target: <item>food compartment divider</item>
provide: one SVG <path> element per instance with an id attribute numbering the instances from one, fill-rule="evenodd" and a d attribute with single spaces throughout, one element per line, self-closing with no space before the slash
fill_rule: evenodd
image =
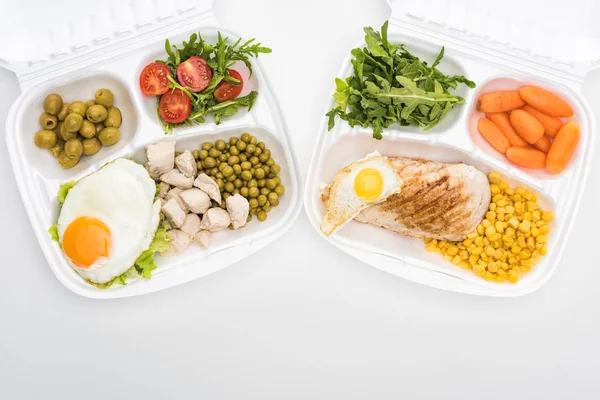
<path id="1" fill-rule="evenodd" d="M 193 10 L 184 10 L 182 19 L 186 22 L 171 29 L 158 29 L 138 40 L 130 40 L 127 47 L 118 47 L 106 57 L 86 59 L 86 53 L 65 55 L 65 60 L 84 58 L 85 62 L 67 71 L 63 68 L 65 63 L 51 57 L 49 62 L 34 63 L 23 69 L 23 64 L 12 65 L 18 72 L 23 92 L 13 106 L 7 120 L 7 144 L 18 186 L 35 233 L 49 264 L 59 280 L 71 290 L 83 296 L 94 298 L 119 298 L 149 293 L 193 280 L 224 268 L 261 249 L 286 231 L 297 217 L 301 208 L 301 188 L 297 165 L 280 109 L 257 59 L 252 60 L 253 72 L 249 87 L 260 91 L 252 110 L 241 109 L 236 115 L 224 118 L 219 126 L 210 120 L 203 124 L 174 130 L 173 134 L 165 135 L 158 123 L 155 98 L 144 98 L 139 89 L 139 74 L 146 63 L 164 57 L 164 39 L 169 38 L 173 44 L 186 39 L 194 32 L 206 32 L 206 40 L 216 40 L 217 30 L 235 39 L 241 36 L 218 27 L 210 11 L 202 13 L 203 18 L 192 18 Z M 139 162 L 145 162 L 145 145 L 164 140 L 177 140 L 177 150 L 197 150 L 203 142 L 238 136 L 245 132 L 255 135 L 271 149 L 275 160 L 281 167 L 280 176 L 286 191 L 278 207 L 272 209 L 267 220 L 261 223 L 254 218 L 250 225 L 235 231 L 225 230 L 214 234 L 212 246 L 205 250 L 192 243 L 183 254 L 173 257 L 156 257 L 158 267 L 151 280 L 131 280 L 124 286 L 114 286 L 106 290 L 100 290 L 85 283 L 67 263 L 57 243 L 51 241 L 47 229 L 58 220 L 57 189 L 63 182 L 78 180 L 99 169 L 106 163 L 120 157 L 130 157 Z M 54 91 L 61 93 L 61 88 L 70 95 L 64 101 L 93 98 L 97 83 L 105 82 L 110 79 L 120 85 L 118 90 L 127 94 L 127 99 L 115 93 L 116 105 L 131 110 L 130 122 L 123 113 L 123 125 L 131 123 L 132 131 L 120 147 L 85 158 L 74 169 L 62 171 L 54 158 L 32 145 L 33 136 L 26 111 L 36 109 L 36 115 L 42 112 L 42 103 L 45 96 Z M 40 165 L 31 167 L 28 162 L 39 153 Z M 178 17 L 173 16 L 165 19 L 173 23 Z"/>
<path id="2" fill-rule="evenodd" d="M 444 59 L 438 68 L 446 74 L 462 74 L 477 83 L 478 87 L 465 93 L 455 92 L 465 98 L 465 104 L 456 108 L 437 126 L 428 132 L 396 125 L 384 130 L 384 139 L 380 142 L 371 138 L 371 128 L 353 127 L 338 119 L 332 131 L 328 132 L 326 118 L 322 122 L 307 179 L 305 198 L 307 213 L 312 224 L 325 239 L 347 253 L 376 268 L 406 279 L 441 289 L 476 295 L 511 297 L 524 295 L 541 287 L 551 276 L 558 264 L 566 243 L 588 173 L 594 142 L 595 122 L 588 106 L 580 93 L 583 69 L 570 69 L 561 64 L 550 63 L 543 65 L 509 54 L 503 55 L 500 62 L 478 46 L 469 37 L 465 41 L 461 36 L 466 34 L 459 30 L 455 36 L 446 35 L 448 28 L 434 24 L 435 29 L 431 29 L 430 23 L 422 19 L 404 15 L 401 5 L 393 1 L 388 36 L 393 43 L 407 43 L 407 49 L 425 61 L 431 62 L 435 57 L 430 55 L 444 45 L 446 49 Z M 413 239 L 373 226 L 366 225 L 353 221 L 329 238 L 321 234 L 319 227 L 325 208 L 319 197 L 322 183 L 330 183 L 335 174 L 349 163 L 363 157 L 374 149 L 385 155 L 396 155 L 427 158 L 437 161 L 452 162 L 464 161 L 486 173 L 499 170 L 512 187 L 523 186 L 538 193 L 540 207 L 554 211 L 557 218 L 551 223 L 552 231 L 548 238 L 548 254 L 539 260 L 531 272 L 524 274 L 516 285 L 490 283 L 477 276 L 471 270 L 464 270 L 446 261 L 439 254 L 427 253 L 422 239 Z M 473 113 L 472 107 L 481 85 L 496 77 L 505 77 L 538 84 L 564 94 L 577 110 L 576 119 L 581 126 L 582 136 L 576 153 L 566 171 L 558 177 L 542 179 L 516 167 L 506 159 L 486 152 L 473 141 L 469 129 Z M 344 61 L 338 77 L 342 79 L 352 73 L 349 54 Z M 362 40 L 357 47 L 362 47 L 366 44 Z M 336 104 L 330 100 L 328 109 Z M 345 140 L 351 144 L 341 145 Z"/>

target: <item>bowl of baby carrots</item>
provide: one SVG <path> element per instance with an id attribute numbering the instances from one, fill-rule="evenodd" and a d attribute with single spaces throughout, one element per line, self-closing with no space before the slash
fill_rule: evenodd
<path id="1" fill-rule="evenodd" d="M 551 175 L 559 175 L 565 170 L 574 154 L 580 137 L 580 129 L 578 123 L 573 119 L 575 112 L 571 104 L 558 93 L 536 85 L 519 83 L 508 79 L 511 90 L 491 90 L 479 95 L 474 103 L 477 136 L 481 137 L 497 152 L 518 166 L 530 170 L 542 170 Z M 499 82 L 490 87 L 498 87 Z"/>

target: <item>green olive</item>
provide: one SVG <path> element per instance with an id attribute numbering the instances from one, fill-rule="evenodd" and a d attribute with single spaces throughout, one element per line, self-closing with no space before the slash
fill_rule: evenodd
<path id="1" fill-rule="evenodd" d="M 86 155 L 93 155 L 97 153 L 101 148 L 102 146 L 98 138 L 93 137 L 93 138 L 84 139 L 82 142 L 83 148 L 83 154 Z"/>
<path id="2" fill-rule="evenodd" d="M 261 222 L 265 221 L 267 218 L 267 213 L 264 211 L 259 211 L 257 214 L 257 219 Z"/>
<path id="3" fill-rule="evenodd" d="M 103 146 L 111 146 L 117 143 L 120 139 L 120 131 L 116 128 L 111 127 L 107 127 L 101 130 L 98 137 Z"/>
<path id="4" fill-rule="evenodd" d="M 240 193 L 243 197 L 247 198 L 249 195 L 249 189 L 246 187 L 241 187 L 240 189 Z M 235 183 L 234 184 L 235 186 Z"/>
<path id="5" fill-rule="evenodd" d="M 88 108 L 96 104 L 97 103 L 93 100 L 89 100 L 84 103 Z"/>
<path id="6" fill-rule="evenodd" d="M 75 159 L 79 159 L 83 153 L 83 147 L 82 143 L 79 139 L 75 138 L 67 140 L 64 147 L 64 151 L 70 159 L 71 158 Z"/>
<path id="7" fill-rule="evenodd" d="M 82 125 L 79 131 L 79 132 L 83 137 L 88 139 L 94 137 L 96 134 L 96 127 L 93 123 L 88 120 L 83 120 Z"/>
<path id="8" fill-rule="evenodd" d="M 114 103 L 114 96 L 112 92 L 108 89 L 103 88 L 98 90 L 97 90 L 95 94 L 95 103 L 101 105 L 107 108 L 113 107 Z"/>
<path id="9" fill-rule="evenodd" d="M 69 103 L 63 103 L 61 109 L 57 115 L 58 120 L 60 121 L 64 121 L 68 115 L 69 113 L 68 106 L 69 108 Z"/>
<path id="10" fill-rule="evenodd" d="M 207 157 L 203 162 L 204 168 L 212 168 L 216 167 L 217 164 L 216 160 L 212 157 Z"/>
<path id="11" fill-rule="evenodd" d="M 102 129 L 106 128 L 105 127 L 104 123 L 98 123 L 94 125 L 96 126 L 95 127 L 96 135 L 98 135 Z"/>
<path id="12" fill-rule="evenodd" d="M 41 127 L 45 129 L 50 130 L 54 129 L 57 125 L 58 124 L 58 120 L 56 116 L 45 112 L 40 116 L 39 121 Z"/>
<path id="13" fill-rule="evenodd" d="M 36 146 L 42 148 L 49 149 L 56 145 L 57 141 L 57 137 L 56 133 L 50 130 L 41 130 L 36 133 L 34 137 L 34 142 Z"/>
<path id="14" fill-rule="evenodd" d="M 242 133 L 241 139 L 243 142 L 248 143 L 249 142 L 251 137 L 249 133 L 244 133 L 243 135 Z"/>
<path id="15" fill-rule="evenodd" d="M 49 114 L 53 115 L 57 115 L 61 110 L 63 105 L 63 101 L 60 95 L 54 93 L 48 95 L 45 99 L 43 105 L 44 111 Z"/>
<path id="16" fill-rule="evenodd" d="M 266 179 L 258 179 L 257 182 L 257 186 L 260 188 L 264 188 L 266 184 Z"/>
<path id="17" fill-rule="evenodd" d="M 254 176 L 258 179 L 263 179 L 265 177 L 265 173 L 263 169 L 261 168 L 257 168 L 255 171 Z"/>
<path id="18" fill-rule="evenodd" d="M 278 196 L 282 196 L 285 192 L 285 190 L 283 186 L 279 185 L 274 189 L 274 191 Z"/>
<path id="19" fill-rule="evenodd" d="M 104 122 L 105 126 L 107 127 L 111 127 L 118 128 L 121 126 L 122 122 L 122 115 L 120 110 L 116 107 L 110 107 L 107 111 L 107 116 Z"/>
<path id="20" fill-rule="evenodd" d="M 249 188 L 249 195 L 251 198 L 255 198 L 259 196 L 260 194 L 260 192 L 258 188 L 256 187 L 253 187 Z"/>
<path id="21" fill-rule="evenodd" d="M 226 149 L 226 145 L 225 141 L 221 140 L 217 140 L 215 143 L 215 147 L 219 150 L 221 150 L 221 151 Z"/>
<path id="22" fill-rule="evenodd" d="M 80 158 L 71 158 L 67 155 L 65 151 L 61 151 L 58 156 L 58 162 L 61 167 L 65 169 L 68 169 L 73 167 L 78 164 Z"/>
<path id="23" fill-rule="evenodd" d="M 259 206 L 263 206 L 267 201 L 267 196 L 261 194 L 257 197 L 258 203 Z"/>
<path id="24" fill-rule="evenodd" d="M 83 102 L 79 101 L 76 101 L 70 104 L 68 109 L 71 114 L 77 114 L 81 116 L 81 117 L 85 117 L 86 113 L 88 107 Z"/>
<path id="25" fill-rule="evenodd" d="M 61 139 L 65 141 L 69 139 L 74 138 L 78 136 L 78 132 L 77 131 L 73 132 L 68 132 L 66 128 L 65 122 L 61 122 L 59 128 L 59 135 Z"/>
<path id="26" fill-rule="evenodd" d="M 57 158 L 60 153 L 60 152 L 64 150 L 64 146 L 65 142 L 64 141 L 59 139 L 55 145 L 49 149 L 50 154 L 54 157 Z"/>
<path id="27" fill-rule="evenodd" d="M 99 123 L 105 121 L 107 118 L 108 113 L 106 108 L 101 105 L 97 104 L 92 106 L 87 109 L 86 114 L 88 120 L 93 123 Z"/>
<path id="28" fill-rule="evenodd" d="M 70 133 L 78 132 L 81 128 L 83 121 L 83 117 L 77 113 L 70 113 L 65 120 L 64 123 L 65 130 Z M 66 140 L 68 139 L 62 138 Z"/>
<path id="29" fill-rule="evenodd" d="M 194 150 L 193 152 L 192 150 L 192 154 L 195 160 L 197 161 L 199 157 L 199 152 L 198 150 Z"/>
<path id="30" fill-rule="evenodd" d="M 241 172 L 242 172 L 241 167 L 239 164 L 232 165 L 234 173 L 236 176 L 240 176 Z"/>

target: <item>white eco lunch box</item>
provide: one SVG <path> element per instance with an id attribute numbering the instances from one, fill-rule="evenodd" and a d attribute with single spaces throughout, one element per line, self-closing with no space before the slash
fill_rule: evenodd
<path id="1" fill-rule="evenodd" d="M 34 60 L 19 52 L 20 47 L 11 42 L 0 45 L 2 65 L 16 72 L 23 92 L 12 107 L 6 125 L 7 145 L 17 183 L 34 231 L 47 260 L 57 278 L 71 290 L 83 296 L 95 298 L 113 298 L 139 295 L 164 289 L 202 277 L 222 269 L 261 249 L 285 232 L 298 216 L 301 208 L 301 187 L 296 161 L 279 107 L 259 63 L 254 58 L 252 78 L 243 64 L 236 66 L 246 82 L 243 93 L 258 88 L 260 93 L 251 111 L 242 110 L 217 125 L 209 119 L 205 124 L 175 129 L 173 135 L 166 136 L 157 121 L 155 97 L 144 97 L 139 89 L 139 75 L 144 66 L 153 60 L 166 58 L 164 44 L 167 37 L 173 45 L 187 40 L 192 32 L 198 32 L 210 42 L 216 42 L 218 30 L 235 40 L 240 36 L 218 27 L 212 12 L 212 0 L 203 0 L 185 5 L 175 2 L 147 2 L 125 3 L 118 9 L 101 10 L 92 17 L 83 17 L 46 35 L 36 37 L 37 56 Z M 171 257 L 156 257 L 158 267 L 150 280 L 131 280 L 124 286 L 116 285 L 106 290 L 100 290 L 84 282 L 67 263 L 59 245 L 49 237 L 48 228 L 56 222 L 59 209 L 56 195 L 58 187 L 67 181 L 78 180 L 118 157 L 132 157 L 139 162 L 146 162 L 144 146 L 163 140 L 177 139 L 176 151 L 199 149 L 202 142 L 238 136 L 245 132 L 255 135 L 271 149 L 274 159 L 281 167 L 281 179 L 286 191 L 278 206 L 270 212 L 267 221 L 260 223 L 255 220 L 243 229 L 232 231 L 228 229 L 214 234 L 212 245 L 206 250 L 191 244 L 182 255 Z M 120 141 L 117 145 L 104 148 L 94 156 L 86 157 L 73 169 L 63 170 L 48 152 L 35 147 L 32 137 L 39 128 L 38 117 L 43 111 L 43 100 L 47 94 L 57 92 L 67 101 L 91 99 L 98 88 L 107 88 L 114 92 L 117 105 L 124 115 Z M 14 21 L 26 21 L 25 15 L 12 17 Z M 39 53 L 39 49 L 52 49 L 50 53 Z"/>
<path id="2" fill-rule="evenodd" d="M 337 232 L 324 238 L 343 251 L 374 267 L 400 277 L 436 288 L 475 295 L 515 297 L 529 293 L 541 287 L 551 276 L 558 266 L 575 219 L 590 167 L 594 146 L 596 129 L 593 114 L 581 94 L 583 80 L 587 72 L 593 68 L 595 56 L 600 57 L 599 29 L 594 18 L 600 14 L 600 3 L 582 0 L 569 2 L 543 1 L 520 2 L 513 0 L 493 4 L 474 0 L 390 0 L 392 11 L 389 23 L 389 41 L 396 43 L 405 43 L 409 51 L 426 61 L 433 62 L 441 47 L 445 45 L 445 56 L 438 68 L 443 73 L 464 75 L 478 84 L 474 90 L 462 85 L 453 92 L 465 98 L 466 104 L 455 108 L 429 133 L 413 127 L 392 126 L 384 131 L 384 139 L 379 141 L 371 137 L 372 129 L 352 128 L 338 117 L 332 131 L 327 132 L 327 118 L 323 119 L 306 182 L 305 205 L 310 222 L 317 231 L 325 212 L 325 205 L 320 199 L 321 183 L 329 183 L 343 167 L 373 151 L 379 151 L 382 155 L 415 157 L 444 162 L 465 162 L 485 172 L 498 171 L 515 187 L 521 184 L 539 194 L 541 208 L 554 210 L 556 217 L 551 226 L 547 254 L 515 284 L 498 284 L 486 281 L 469 270 L 462 269 L 444 260 L 439 254 L 427 253 L 422 239 L 413 239 L 373 226 L 352 221 Z M 541 171 L 528 171 L 511 163 L 482 139 L 476 128 L 476 120 L 483 116 L 474 109 L 474 101 L 481 93 L 497 90 L 513 90 L 530 83 L 558 92 L 572 104 L 576 112 L 573 119 L 579 123 L 582 134 L 577 150 L 567 168 L 561 175 L 553 176 Z M 350 50 L 343 63 L 338 76 L 343 79 L 352 73 Z M 336 105 L 332 99 L 327 111 Z M 362 41 L 356 47 L 363 47 L 366 42 Z M 357 36 L 361 27 L 356 27 Z"/>

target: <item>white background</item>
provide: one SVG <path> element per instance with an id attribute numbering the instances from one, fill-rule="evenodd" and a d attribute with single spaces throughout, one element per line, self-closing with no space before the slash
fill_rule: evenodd
<path id="1" fill-rule="evenodd" d="M 414 399 L 599 398 L 600 320 L 600 265 L 598 258 L 600 156 L 596 159 L 562 264 L 547 285 L 533 294 L 517 299 L 480 298 L 440 291 L 404 281 L 364 265 L 327 244 L 311 227 L 304 213 L 287 233 L 263 251 L 215 275 L 162 292 L 131 299 L 104 301 L 85 299 L 70 292 L 54 278 L 35 240 L 13 178 L 4 140 L 0 140 L 1 222 L 0 249 L 3 255 L 0 278 L 0 399 L 42 399 L 187 399 Z M 362 34 L 363 25 L 378 27 L 390 15 L 385 0 L 302 0 L 217 0 L 215 7 L 220 24 L 274 48 L 271 55 L 260 57 L 288 122 L 303 177 L 306 172 L 319 125 L 340 63 Z M 0 133 L 10 106 L 20 92 L 13 74 L 0 69 Z M 587 79 L 583 90 L 593 109 L 600 107 L 600 72 Z"/>

